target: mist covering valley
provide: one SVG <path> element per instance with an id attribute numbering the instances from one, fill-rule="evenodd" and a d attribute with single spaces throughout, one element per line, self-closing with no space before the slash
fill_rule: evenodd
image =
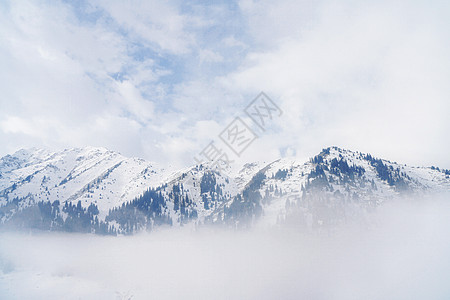
<path id="1" fill-rule="evenodd" d="M 114 237 L 83 234 L 8 231 L 0 233 L 0 287 L 2 298 L 11 299 L 187 299 L 447 299 L 450 292 L 448 281 L 450 270 L 448 229 L 450 225 L 450 207 L 447 196 L 424 199 L 412 198 L 394 202 L 380 207 L 370 217 L 370 226 L 350 225 L 331 231 L 302 233 L 292 228 L 252 229 L 239 231 L 205 227 L 198 229 L 187 227 L 176 229 L 163 228 L 157 231 L 129 236 Z"/>

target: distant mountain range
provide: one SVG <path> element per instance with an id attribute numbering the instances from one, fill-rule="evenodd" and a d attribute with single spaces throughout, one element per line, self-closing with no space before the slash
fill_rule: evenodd
<path id="1" fill-rule="evenodd" d="M 339 225 L 360 218 L 384 202 L 400 197 L 450 191 L 450 171 L 433 167 L 413 167 L 375 158 L 370 155 L 333 147 L 327 148 L 307 162 L 300 162 L 293 159 L 280 159 L 269 164 L 257 163 L 246 163 L 237 174 L 232 176 L 213 168 L 207 164 L 196 165 L 176 172 L 170 172 L 153 163 L 137 158 L 128 158 L 107 149 L 87 147 L 54 152 L 40 149 L 23 150 L 0 158 L 0 226 L 4 228 L 14 228 L 79 232 L 89 232 L 101 234 L 129 234 L 143 230 L 151 230 L 159 226 L 183 226 L 189 224 L 199 226 L 206 224 L 236 228 L 255 226 L 294 226 L 308 230 Z"/>

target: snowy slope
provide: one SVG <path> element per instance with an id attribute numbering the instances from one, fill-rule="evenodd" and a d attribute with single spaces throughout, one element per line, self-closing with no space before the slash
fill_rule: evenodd
<path id="1" fill-rule="evenodd" d="M 286 222 L 300 222 L 310 227 L 336 224 L 367 211 L 393 198 L 450 191 L 450 171 L 436 168 L 413 167 L 375 158 L 370 155 L 334 147 L 327 148 L 306 162 L 283 158 L 270 163 L 261 162 L 247 163 L 236 173 L 222 171 L 205 164 L 194 166 L 172 173 L 155 164 L 142 159 L 125 157 L 118 153 L 102 148 L 86 147 L 55 152 L 39 149 L 22 150 L 0 159 L 0 217 L 4 221 L 16 213 L 39 202 L 60 203 L 60 208 L 41 207 L 31 215 L 44 214 L 52 218 L 48 224 L 41 220 L 38 226 L 53 226 L 75 230 L 81 226 L 88 231 L 89 222 L 96 222 L 94 231 L 101 227 L 100 221 L 104 221 L 102 232 L 108 232 L 111 226 L 119 232 L 127 233 L 164 224 L 178 226 L 190 223 L 201 224 L 223 224 L 235 227 L 259 224 L 270 226 Z M 79 223 L 64 224 L 69 214 L 73 218 L 87 218 L 87 225 Z M 88 212 L 91 204 L 98 208 L 98 213 L 93 208 Z M 72 207 L 63 208 L 64 203 L 71 203 Z M 80 201 L 82 208 L 74 208 Z"/>
<path id="2" fill-rule="evenodd" d="M 207 164 L 201 164 L 183 170 L 172 175 L 165 181 L 163 186 L 159 188 L 167 203 L 167 212 L 172 218 L 172 224 L 177 225 L 184 223 L 180 219 L 180 212 L 176 210 L 174 199 L 174 188 L 179 187 L 179 197 L 189 199 L 189 203 L 186 204 L 186 210 L 195 211 L 196 216 L 194 221 L 198 223 L 204 223 L 206 218 L 210 216 L 216 209 L 229 201 L 238 194 L 239 188 L 232 178 L 212 167 Z"/>
<path id="3" fill-rule="evenodd" d="M 75 202 L 81 201 L 83 206 L 87 206 L 91 203 L 95 203 L 99 208 L 101 217 L 104 218 L 109 209 L 119 205 L 136 197 L 149 187 L 159 185 L 167 175 L 163 169 L 154 164 L 138 158 L 127 158 L 115 152 L 100 148 L 89 147 L 81 149 L 69 149 L 59 152 L 51 152 L 36 149 L 22 150 L 4 157 L 0 161 L 0 202 L 4 203 L 15 198 L 25 198 L 29 201 L 53 201 L 58 200 L 62 202 L 68 201 Z"/>
<path id="4" fill-rule="evenodd" d="M 432 192 L 437 193 L 450 191 L 450 175 L 448 171 L 431 168 L 407 166 L 385 160 L 378 160 L 366 154 L 333 147 L 324 150 L 318 155 L 307 162 L 299 162 L 293 159 L 280 159 L 267 166 L 263 171 L 265 178 L 262 185 L 258 190 L 262 198 L 262 207 L 264 212 L 263 223 L 271 225 L 275 224 L 281 219 L 286 218 L 290 211 L 300 208 L 310 214 L 313 206 L 320 202 L 332 203 L 329 206 L 346 204 L 361 207 L 365 209 L 375 206 L 389 199 L 421 195 Z"/>

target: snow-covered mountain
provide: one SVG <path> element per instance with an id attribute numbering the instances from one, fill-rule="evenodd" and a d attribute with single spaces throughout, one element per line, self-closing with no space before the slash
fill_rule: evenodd
<path id="1" fill-rule="evenodd" d="M 162 225 L 178 226 L 190 223 L 197 224 L 215 224 L 236 227 L 257 225 L 294 224 L 309 228 L 339 224 L 370 210 L 389 199 L 414 194 L 450 191 L 450 171 L 437 168 L 412 167 L 385 160 L 374 158 L 370 155 L 333 147 L 327 148 L 307 162 L 300 162 L 293 159 L 280 159 L 271 163 L 246 163 L 234 177 L 204 164 L 194 166 L 172 173 L 151 162 L 136 158 L 127 158 L 118 153 L 101 148 L 88 148 L 70 149 L 59 152 L 52 152 L 40 149 L 21 150 L 0 159 L 0 218 L 3 225 L 59 230 L 107 233 L 129 233 Z"/>
<path id="2" fill-rule="evenodd" d="M 82 149 L 78 148 L 65 150 L 60 152 L 51 152 L 40 149 L 21 150 L 11 155 L 6 156 L 0 159 L 0 206 L 14 199 L 21 199 L 21 205 L 26 205 L 40 201 L 81 202 L 83 206 L 88 206 L 92 203 L 98 206 L 103 219 L 110 208 L 117 206 L 138 196 L 149 187 L 158 186 L 167 175 L 164 169 L 160 168 L 157 164 L 148 162 L 142 159 L 124 157 L 118 153 L 101 148 L 86 147 Z"/>
<path id="3" fill-rule="evenodd" d="M 437 168 L 413 167 L 386 160 L 375 158 L 368 154 L 346 150 L 335 147 L 325 148 L 320 154 L 305 162 L 301 162 L 291 159 L 281 159 L 274 162 L 259 171 L 261 182 L 257 190 L 261 197 L 261 207 L 264 217 L 261 223 L 270 224 L 292 222 L 310 227 L 328 225 L 345 222 L 354 217 L 371 210 L 382 203 L 398 197 L 416 197 L 424 194 L 450 192 L 450 171 Z"/>

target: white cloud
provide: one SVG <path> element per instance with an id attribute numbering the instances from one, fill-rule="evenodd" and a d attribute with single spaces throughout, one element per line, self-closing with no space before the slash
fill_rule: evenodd
<path id="1" fill-rule="evenodd" d="M 29 135 L 35 135 L 33 134 L 39 135 L 40 133 L 38 129 L 39 128 L 34 127 L 28 122 L 27 121 L 20 118 L 13 116 L 9 116 L 11 117 L 6 117 L 5 120 L 0 123 L 0 125 L 2 129 L 5 133 L 21 133 Z"/>
<path id="2" fill-rule="evenodd" d="M 230 84 L 244 92 L 264 90 L 281 102 L 286 113 L 280 123 L 284 138 L 280 145 L 295 143 L 299 152 L 315 153 L 322 147 L 334 144 L 370 152 L 390 158 L 414 164 L 420 163 L 429 164 L 436 163 L 436 158 L 445 165 L 450 165 L 449 159 L 443 160 L 447 145 L 444 130 L 449 128 L 448 115 L 449 105 L 447 100 L 450 91 L 447 82 L 449 78 L 449 45 L 445 37 L 449 34 L 448 29 L 439 26 L 445 17 L 418 4 L 391 5 L 384 3 L 353 7 L 351 3 L 322 2 L 315 27 L 304 31 L 300 37 L 281 39 L 272 51 L 260 51 L 249 55 L 244 69 L 229 77 Z M 267 24 L 274 24 L 282 17 L 271 11 L 255 14 L 254 18 L 266 17 Z M 285 16 L 294 30 L 303 26 L 303 20 L 296 22 L 289 15 Z M 267 25 L 261 27 L 259 34 L 267 33 L 267 39 L 271 39 L 271 31 L 266 31 Z M 270 9 L 270 5 L 258 4 L 258 11 Z"/>
<path id="3" fill-rule="evenodd" d="M 447 154 L 450 104 L 448 100 L 450 71 L 449 18 L 445 3 L 399 2 L 357 3 L 353 1 L 280 1 L 272 3 L 245 0 L 238 3 L 183 6 L 176 2 L 108 2 L 99 0 L 79 7 L 63 2 L 10 2 L 0 8 L 0 64 L 0 82 L 2 93 L 0 100 L 1 154 L 29 146 L 68 147 L 95 144 L 150 159 L 177 161 L 180 165 L 192 163 L 192 157 L 212 140 L 262 90 L 268 93 L 284 110 L 284 116 L 246 152 L 245 159 L 271 159 L 283 153 L 295 153 L 300 156 L 313 155 L 323 147 L 334 144 L 413 164 L 436 164 L 450 169 L 450 162 Z"/>
<path id="4" fill-rule="evenodd" d="M 100 7 L 109 13 L 112 18 L 130 35 L 135 35 L 142 41 L 150 46 L 156 45 L 159 48 L 177 54 L 189 52 L 191 45 L 196 41 L 191 33 L 185 31 L 185 26 L 189 25 L 189 18 L 179 13 L 177 7 L 166 1 L 133 1 L 129 2 L 117 1 L 105 1 L 99 0 L 94 2 Z"/>
<path id="5" fill-rule="evenodd" d="M 142 96 L 155 82 L 158 89 L 157 79 L 171 72 L 157 66 L 152 59 L 137 61 L 128 53 L 130 41 L 101 21 L 91 24 L 86 24 L 78 20 L 70 6 L 57 2 L 53 3 L 13 2 L 2 10 L 2 35 L 5 37 L 0 44 L 0 49 L 4 68 L 0 72 L 2 91 L 0 116 L 5 142 L 2 146 L 2 155 L 17 148 L 33 146 L 64 147 L 78 146 L 92 144 L 104 146 L 130 154 L 143 155 L 141 142 L 143 129 L 154 117 L 154 103 Z"/>
<path id="6" fill-rule="evenodd" d="M 200 63 L 208 63 L 221 62 L 223 61 L 223 57 L 219 54 L 210 50 L 201 50 L 199 54 Z"/>

